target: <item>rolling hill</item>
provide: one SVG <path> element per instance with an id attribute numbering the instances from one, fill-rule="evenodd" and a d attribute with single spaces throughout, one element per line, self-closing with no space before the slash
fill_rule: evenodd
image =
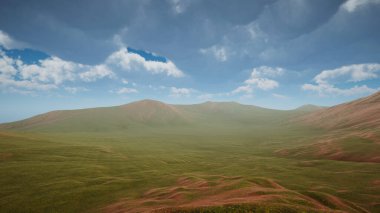
<path id="1" fill-rule="evenodd" d="M 318 127 L 330 129 L 338 129 L 347 128 L 354 129 L 373 128 L 377 129 L 380 128 L 380 91 L 374 94 L 367 97 L 363 98 L 347 103 L 342 104 L 327 108 L 323 110 L 318 110 L 304 116 L 299 119 L 303 123 Z"/>
<path id="2" fill-rule="evenodd" d="M 187 105 L 175 105 L 153 100 L 143 100 L 119 106 L 73 110 L 66 110 L 54 111 L 39 115 L 23 120 L 0 125 L 0 130 L 5 131 L 49 132 L 60 132 L 64 133 L 79 132 L 95 132 L 99 133 L 112 132 L 142 133 L 168 131 L 174 134 L 184 131 L 188 134 L 203 134 L 207 132 L 211 134 L 219 134 L 229 132 L 233 134 L 243 134 L 260 131 L 266 132 L 275 131 L 288 126 L 304 126 L 311 129 L 321 129 L 323 133 L 316 137 L 303 139 L 313 143 L 306 142 L 292 148 L 284 148 L 277 151 L 281 156 L 308 158 L 323 158 L 348 161 L 380 162 L 380 92 L 364 98 L 327 108 L 311 105 L 302 106 L 294 110 L 273 110 L 250 105 L 245 105 L 234 102 L 209 102 Z"/>
<path id="3" fill-rule="evenodd" d="M 49 112 L 23 120 L 0 125 L 0 129 L 7 130 L 40 131 L 72 132 L 89 131 L 122 131 L 144 127 L 152 127 L 156 128 L 167 127 L 195 127 L 206 126 L 210 128 L 231 128 L 232 126 L 247 125 L 272 125 L 286 122 L 287 119 L 306 112 L 302 110 L 273 110 L 250 105 L 245 105 L 234 102 L 207 102 L 199 104 L 185 105 L 174 105 L 152 100 L 143 100 L 119 106 L 73 110 L 62 110 Z"/>
<path id="4" fill-rule="evenodd" d="M 301 146 L 290 149 L 282 149 L 277 152 L 284 156 L 320 158 L 348 161 L 380 162 L 380 91 L 374 94 L 354 101 L 315 111 L 299 117 L 294 121 L 315 128 L 319 128 L 329 130 L 325 134 L 313 139 L 314 143 Z"/>
<path id="5" fill-rule="evenodd" d="M 50 112 L 19 121 L 0 125 L 0 172 L 7 175 L 0 176 L 0 212 L 153 212 L 328 212 L 379 212 L 380 172 L 380 154 L 378 112 L 378 93 L 366 98 L 329 108 L 305 106 L 292 110 L 276 110 L 230 102 L 210 102 L 188 105 L 174 105 L 152 100 L 143 100 L 119 106 L 74 110 L 63 110 Z"/>

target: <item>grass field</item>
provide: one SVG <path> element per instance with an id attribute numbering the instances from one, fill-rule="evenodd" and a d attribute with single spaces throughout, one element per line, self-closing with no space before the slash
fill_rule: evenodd
<path id="1" fill-rule="evenodd" d="M 380 164 L 372 163 L 311 159 L 300 157 L 284 157 L 275 152 L 309 144 L 325 131 L 292 125 L 268 123 L 268 125 L 234 126 L 213 128 L 186 126 L 173 128 L 161 127 L 132 128 L 127 131 L 87 132 L 65 133 L 53 132 L 35 132 L 5 131 L 0 134 L 0 212 L 115 212 L 119 210 L 137 212 L 161 208 L 162 212 L 311 212 L 330 212 L 337 210 L 352 212 L 380 212 Z M 350 142 L 346 148 L 352 148 Z"/>

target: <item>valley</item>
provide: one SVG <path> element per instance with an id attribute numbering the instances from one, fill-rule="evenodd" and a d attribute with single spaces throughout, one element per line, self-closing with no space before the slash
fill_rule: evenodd
<path id="1" fill-rule="evenodd" d="M 375 93 L 361 107 L 362 100 L 342 105 L 342 109 L 349 110 L 352 104 L 358 114 L 361 109 L 372 110 L 365 124 L 351 113 L 342 116 L 352 115 L 347 125 L 340 125 L 336 115 L 329 114 L 338 111 L 337 107 L 327 108 L 309 107 L 285 111 L 268 109 L 231 102 L 209 102 L 192 105 L 171 105 L 156 101 L 146 100 L 116 107 L 51 112 L 20 121 L 0 125 L 0 178 L 0 212 L 240 212 L 375 212 L 380 211 L 379 118 L 379 93 Z M 329 124 L 324 129 L 324 121 Z M 332 125 L 332 118 L 337 124 Z"/>

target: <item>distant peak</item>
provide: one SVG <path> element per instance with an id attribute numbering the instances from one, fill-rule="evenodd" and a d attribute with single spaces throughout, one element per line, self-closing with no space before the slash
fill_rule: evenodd
<path id="1" fill-rule="evenodd" d="M 207 105 L 241 105 L 240 103 L 232 101 L 225 101 L 227 102 L 219 101 L 221 102 L 215 101 L 207 101 L 200 104 Z"/>
<path id="2" fill-rule="evenodd" d="M 313 111 L 325 108 L 326 107 L 310 104 L 305 104 L 307 105 L 303 105 L 295 109 L 295 110 L 304 111 Z"/>
<path id="3" fill-rule="evenodd" d="M 134 102 L 137 103 L 160 103 L 164 104 L 166 103 L 157 100 L 149 99 L 144 99 L 142 100 Z"/>
<path id="4" fill-rule="evenodd" d="M 132 105 L 139 104 L 150 104 L 155 105 L 159 104 L 160 105 L 166 105 L 166 103 L 159 101 L 151 99 L 142 99 L 144 100 L 140 100 L 128 103 L 129 104 L 125 104 L 125 105 L 129 105 L 134 104 Z"/>

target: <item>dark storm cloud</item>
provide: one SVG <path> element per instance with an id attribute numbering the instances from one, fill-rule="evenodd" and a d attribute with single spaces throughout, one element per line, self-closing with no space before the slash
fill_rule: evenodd
<path id="1" fill-rule="evenodd" d="M 101 60 L 114 48 L 112 41 L 114 35 L 121 33 L 122 39 L 128 44 L 143 48 L 152 48 L 166 53 L 165 46 L 200 46 L 214 42 L 222 37 L 229 25 L 244 24 L 249 22 L 257 17 L 265 5 L 273 2 L 264 0 L 252 1 L 242 1 L 238 4 L 232 1 L 188 1 L 182 14 L 177 14 L 174 7 L 174 1 L 146 1 L 142 0 L 130 1 L 102 1 L 98 0 L 70 1 L 47 0 L 31 1 L 5 0 L 0 2 L 0 28 L 16 39 L 27 42 L 36 47 L 75 61 L 81 60 L 93 62 Z"/>
<path id="2" fill-rule="evenodd" d="M 276 45 L 266 49 L 263 53 L 268 54 L 267 61 L 276 61 L 277 63 L 294 64 L 305 64 L 310 67 L 319 68 L 324 68 L 330 66 L 339 66 L 343 64 L 364 63 L 374 62 L 380 60 L 380 55 L 375 53 L 380 49 L 380 22 L 374 20 L 379 18 L 380 4 L 369 4 L 350 12 L 341 6 L 327 21 L 308 33 L 302 34 L 295 38 L 290 40 L 283 40 Z"/>
<path id="3" fill-rule="evenodd" d="M 370 55 L 369 58 L 378 59 L 374 55 L 379 45 L 379 22 L 374 21 L 380 12 L 378 4 L 365 5 L 354 11 L 349 12 L 342 9 L 343 0 L 319 1 L 287 0 L 242 0 L 238 1 L 220 0 L 165 0 L 160 1 L 150 0 L 109 1 L 97 0 L 73 1 L 43 0 L 22 1 L 16 0 L 2 0 L 0 4 L 0 29 L 9 34 L 15 39 L 26 42 L 34 47 L 73 61 L 84 63 L 98 63 L 118 48 L 115 39 L 131 47 L 151 51 L 172 59 L 185 69 L 197 75 L 206 72 L 231 76 L 244 69 L 260 65 L 306 66 L 310 63 L 318 63 L 326 57 L 333 57 L 344 62 L 363 52 Z M 227 57 L 222 63 L 204 54 L 200 54 L 200 50 L 224 48 Z M 211 55 L 213 51 L 203 51 Z M 343 51 L 335 51 L 336 47 Z M 338 56 L 332 56 L 338 53 L 342 53 Z"/>
<path id="4" fill-rule="evenodd" d="M 0 2 L 0 28 L 4 31 L 8 33 L 14 38 L 28 43 L 35 47 L 74 61 L 81 61 L 81 60 L 93 62 L 101 60 L 113 49 L 112 44 L 112 36 L 124 27 L 130 24 L 141 12 L 145 4 L 145 1 L 101 1 L 97 0 L 71 1 L 46 0 L 32 1 L 4 0 Z"/>
<path id="5" fill-rule="evenodd" d="M 137 99 L 152 98 L 172 101 L 176 103 L 180 92 L 183 96 L 182 101 L 193 103 L 199 101 L 200 96 L 215 100 L 238 101 L 245 100 L 249 103 L 276 108 L 280 105 L 285 108 L 294 107 L 301 104 L 312 103 L 323 105 L 330 105 L 350 100 L 351 95 L 359 96 L 379 90 L 380 44 L 380 0 L 159 0 L 0 0 L 0 43 L 6 48 L 18 48 L 26 46 L 56 56 L 53 64 L 81 64 L 94 69 L 83 77 L 89 81 L 66 81 L 58 87 L 57 94 L 66 94 L 65 91 L 77 92 L 89 90 L 81 96 L 101 100 L 109 98 L 120 104 L 119 92 Z M 3 65 L 8 65 L 0 73 L 0 85 L 4 91 L 0 95 L 0 99 L 12 106 L 29 106 L 28 101 L 22 103 L 11 94 L 31 94 L 8 86 L 20 84 L 18 76 L 22 67 L 16 63 L 16 56 L 12 60 L 2 55 Z M 331 76 L 338 74 L 345 78 L 351 75 L 370 76 L 369 81 L 351 82 L 317 82 L 314 78 L 324 71 L 328 71 Z M 35 75 L 50 74 L 55 69 L 41 66 L 32 70 Z M 30 61 L 23 59 L 25 64 L 34 63 L 39 56 L 35 51 L 27 52 Z M 333 95 L 333 99 L 310 96 L 320 94 Z M 52 101 L 65 104 L 64 99 L 49 97 Z M 281 70 L 282 75 L 269 76 L 274 70 Z M 289 97 L 288 101 L 279 101 L 279 97 Z M 38 100 L 31 99 L 29 103 L 41 104 Z M 82 103 L 83 99 L 77 96 L 75 102 Z M 163 64 L 151 63 L 155 61 L 168 62 Z M 7 75 L 14 72 L 17 65 L 16 75 Z M 89 82 L 91 76 L 96 80 Z M 130 64 L 137 63 L 137 67 Z"/>

